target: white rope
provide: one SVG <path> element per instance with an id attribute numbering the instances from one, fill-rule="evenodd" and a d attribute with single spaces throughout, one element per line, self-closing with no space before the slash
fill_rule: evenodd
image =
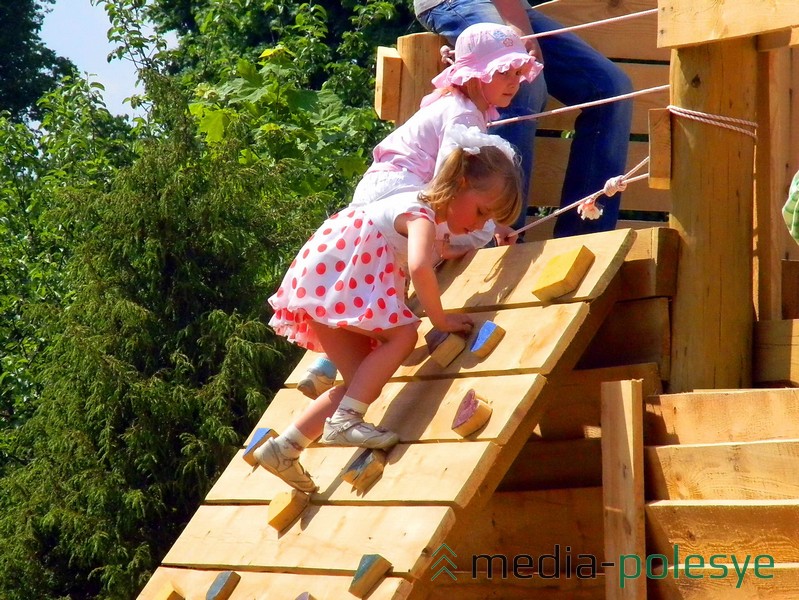
<path id="1" fill-rule="evenodd" d="M 569 210 L 577 208 L 583 219 L 593 219 L 601 216 L 601 209 L 597 209 L 594 204 L 601 195 L 611 196 L 626 189 L 628 183 L 632 183 L 646 178 L 650 175 L 648 173 L 636 176 L 632 176 L 645 165 L 649 162 L 649 157 L 646 157 L 626 174 L 608 179 L 602 189 L 555 211 L 514 231 L 509 235 L 517 235 L 525 231 L 552 219 Z"/>
<path id="2" fill-rule="evenodd" d="M 579 104 L 571 105 L 538 113 L 488 122 L 487 126 L 490 127 L 507 124 L 524 120 L 541 118 L 600 105 L 612 102 L 628 99 L 642 95 L 668 90 L 671 86 L 667 84 L 659 86 L 639 90 L 625 94 Z"/>
<path id="3" fill-rule="evenodd" d="M 548 31 L 531 34 L 521 37 L 522 40 L 534 39 L 588 28 L 630 19 L 658 12 L 658 8 L 651 9 L 629 14 L 573 26 L 565 27 Z"/>
<path id="4" fill-rule="evenodd" d="M 669 111 L 673 114 L 701 122 L 732 130 L 757 139 L 756 130 L 758 125 L 756 122 L 737 118 L 711 114 L 679 107 L 672 105 L 668 105 Z M 745 127 L 739 127 L 736 125 L 742 125 Z"/>

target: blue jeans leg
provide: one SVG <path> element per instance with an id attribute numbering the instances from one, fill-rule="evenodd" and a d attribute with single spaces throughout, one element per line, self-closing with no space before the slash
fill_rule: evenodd
<path id="1" fill-rule="evenodd" d="M 561 207 L 570 204 L 603 188 L 608 179 L 625 173 L 632 116 L 632 100 L 623 100 L 582 110 L 576 120 L 561 198 Z M 633 89 L 629 78 L 617 65 L 599 53 L 574 34 L 566 33 L 539 39 L 545 63 L 545 71 L 549 93 L 565 105 L 577 104 L 629 93 Z M 598 203 L 603 206 L 603 216 L 596 221 L 582 220 L 574 209 L 559 216 L 555 226 L 555 238 L 614 229 L 617 223 L 621 193 L 611 198 L 601 197 Z M 534 10 L 529 10 L 533 30 L 539 32 L 560 28 L 560 24 Z"/>

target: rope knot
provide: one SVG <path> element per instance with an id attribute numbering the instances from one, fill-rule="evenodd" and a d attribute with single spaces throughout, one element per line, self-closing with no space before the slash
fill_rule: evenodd
<path id="1" fill-rule="evenodd" d="M 610 197 L 618 192 L 622 192 L 627 188 L 627 183 L 623 174 L 619 176 L 613 177 L 607 180 L 603 188 L 603 192 L 606 196 Z"/>

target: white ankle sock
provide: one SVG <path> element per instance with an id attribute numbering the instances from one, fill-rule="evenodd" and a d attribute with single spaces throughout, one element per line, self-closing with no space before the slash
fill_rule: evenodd
<path id="1" fill-rule="evenodd" d="M 349 396 L 344 396 L 337 409 L 330 419 L 330 423 L 339 423 L 356 419 L 361 420 L 369 406 L 369 404 L 360 401 Z"/>
<path id="2" fill-rule="evenodd" d="M 287 427 L 279 436 L 275 438 L 275 442 L 283 455 L 289 458 L 295 458 L 299 457 L 301 453 L 312 441 L 301 432 L 296 426 L 292 424 Z"/>

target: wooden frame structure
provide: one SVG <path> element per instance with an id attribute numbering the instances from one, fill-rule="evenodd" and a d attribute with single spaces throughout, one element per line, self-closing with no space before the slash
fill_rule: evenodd
<path id="1" fill-rule="evenodd" d="M 247 439 L 139 597 L 148 600 L 165 590 L 186 598 L 203 598 L 217 577 L 232 571 L 241 575 L 229 598 L 349 598 L 363 558 L 376 557 L 392 566 L 364 597 L 436 599 L 700 599 L 720 597 L 787 599 L 799 597 L 799 552 L 794 539 L 799 522 L 799 394 L 790 388 L 749 389 L 753 386 L 799 386 L 799 321 L 799 293 L 798 246 L 787 234 L 780 215 L 790 177 L 799 165 L 799 50 L 799 6 L 792 0 L 659 0 L 657 16 L 580 33 L 607 55 L 625 64 L 638 88 L 659 84 L 667 72 L 671 93 L 637 100 L 631 165 L 649 152 L 654 189 L 626 194 L 623 208 L 668 213 L 668 223 L 625 223 L 615 232 L 477 251 L 441 270 L 442 300 L 446 309 L 473 312 L 476 320 L 497 322 L 507 333 L 492 354 L 477 358 L 464 352 L 445 368 L 430 361 L 421 327 L 418 348 L 390 382 L 367 416 L 400 432 L 402 443 L 387 456 L 381 476 L 365 490 L 347 486 L 341 478 L 357 451 L 310 447 L 303 461 L 322 486 L 298 520 L 276 533 L 265 525 L 268 505 L 286 486 L 242 458 Z M 377 114 L 400 122 L 414 111 L 437 65 L 439 38 L 418 33 L 378 52 Z M 584 244 L 597 257 L 576 290 L 543 303 L 529 291 L 550 259 Z M 654 0 L 558 0 L 538 7 L 567 25 L 653 8 Z M 546 151 L 538 153 L 535 206 L 554 206 L 559 192 L 557 158 L 569 151 L 567 137 L 540 137 Z M 470 388 L 492 403 L 491 418 L 482 429 L 463 439 L 448 428 L 459 401 Z M 256 428 L 283 428 L 303 405 L 295 386 L 311 354 L 299 364 Z M 665 104 L 758 122 L 757 143 L 736 132 L 663 112 Z M 550 131 L 569 130 L 570 118 L 558 117 L 540 126 Z M 742 575 L 733 569 L 743 554 L 760 566 Z M 585 574 L 587 556 L 604 562 L 590 577 Z M 497 577 L 504 556 L 512 573 Z"/>

